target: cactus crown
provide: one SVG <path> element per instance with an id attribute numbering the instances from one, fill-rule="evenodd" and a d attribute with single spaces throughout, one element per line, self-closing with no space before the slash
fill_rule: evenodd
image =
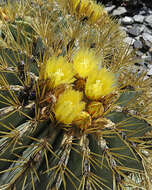
<path id="1" fill-rule="evenodd" d="M 134 52 L 123 41 L 125 35 L 116 21 L 108 15 L 102 6 L 90 0 L 42 0 L 22 1 L 10 3 L 1 7 L 0 27 L 1 31 L 0 42 L 0 151 L 0 189 L 47 189 L 94 190 L 99 189 L 103 190 L 116 189 L 140 188 L 147 189 L 147 184 L 150 185 L 147 165 L 151 152 L 150 148 L 152 120 L 151 80 L 146 78 L 146 73 L 138 74 L 134 68 L 135 59 Z"/>

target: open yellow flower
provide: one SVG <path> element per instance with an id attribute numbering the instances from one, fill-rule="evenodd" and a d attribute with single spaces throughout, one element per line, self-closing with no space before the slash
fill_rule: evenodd
<path id="1" fill-rule="evenodd" d="M 72 64 L 67 62 L 65 58 L 61 56 L 57 58 L 58 57 L 53 56 L 46 62 L 45 69 L 41 70 L 43 71 L 44 79 L 48 79 L 49 81 L 49 87 L 54 88 L 61 84 L 69 84 L 73 82 L 74 82 L 74 73 L 72 68 Z"/>
<path id="2" fill-rule="evenodd" d="M 83 94 L 81 92 L 70 89 L 68 89 L 60 95 L 55 106 L 54 112 L 57 120 L 65 124 L 71 124 L 74 120 L 85 107 L 85 102 L 81 101 L 82 99 Z"/>
<path id="3" fill-rule="evenodd" d="M 96 70 L 93 74 L 89 76 L 86 82 L 85 89 L 85 93 L 88 98 L 94 100 L 96 100 L 102 97 L 103 96 L 110 94 L 114 89 L 115 88 L 114 83 L 115 85 L 115 78 L 113 73 L 107 71 L 107 69 L 103 68 L 100 71 Z"/>
<path id="4" fill-rule="evenodd" d="M 92 50 L 81 48 L 83 49 L 81 49 L 74 55 L 73 60 L 73 67 L 76 72 L 77 72 L 80 77 L 85 78 L 89 75 L 90 72 L 94 72 L 94 70 L 96 70 L 98 66 L 98 61 L 95 55 L 95 52 Z"/>

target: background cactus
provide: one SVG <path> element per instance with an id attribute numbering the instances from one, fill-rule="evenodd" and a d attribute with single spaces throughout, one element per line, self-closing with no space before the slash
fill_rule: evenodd
<path id="1" fill-rule="evenodd" d="M 124 35 L 116 21 L 111 19 L 104 10 L 93 2 L 88 0 L 76 1 L 45 0 L 47 1 L 35 0 L 10 4 L 2 9 L 1 23 L 0 78 L 0 132 L 1 136 L 0 143 L 0 189 L 75 189 L 85 189 L 89 190 L 102 189 L 129 189 L 127 187 L 147 189 L 148 178 L 146 164 L 148 155 L 150 155 L 151 129 L 152 120 L 151 115 L 151 79 L 146 79 L 144 73 L 139 75 L 132 69 L 135 61 L 133 52 L 123 41 Z M 83 56 L 80 50 L 87 51 Z M 71 67 L 71 74 L 66 75 Z M 91 88 L 92 92 L 85 92 Z"/>

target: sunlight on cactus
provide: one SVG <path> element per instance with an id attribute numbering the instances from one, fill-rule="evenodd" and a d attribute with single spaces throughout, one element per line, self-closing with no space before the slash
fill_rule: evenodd
<path id="1" fill-rule="evenodd" d="M 151 148 L 152 132 L 152 80 L 145 77 L 146 73 L 139 74 L 133 70 L 135 59 L 134 52 L 123 40 L 125 36 L 118 23 L 108 15 L 102 6 L 91 0 L 67 0 L 63 1 L 57 0 L 23 0 L 2 5 L 0 11 L 0 129 L 0 189 L 33 190 L 64 190 L 132 190 L 136 189 L 151 190 L 152 170 L 151 162 L 152 156 Z"/>

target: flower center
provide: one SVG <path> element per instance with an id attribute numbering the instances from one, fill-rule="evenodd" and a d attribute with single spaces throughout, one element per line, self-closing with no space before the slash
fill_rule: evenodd
<path id="1" fill-rule="evenodd" d="M 54 74 L 56 79 L 59 80 L 64 76 L 64 74 L 61 69 L 58 69 Z"/>

